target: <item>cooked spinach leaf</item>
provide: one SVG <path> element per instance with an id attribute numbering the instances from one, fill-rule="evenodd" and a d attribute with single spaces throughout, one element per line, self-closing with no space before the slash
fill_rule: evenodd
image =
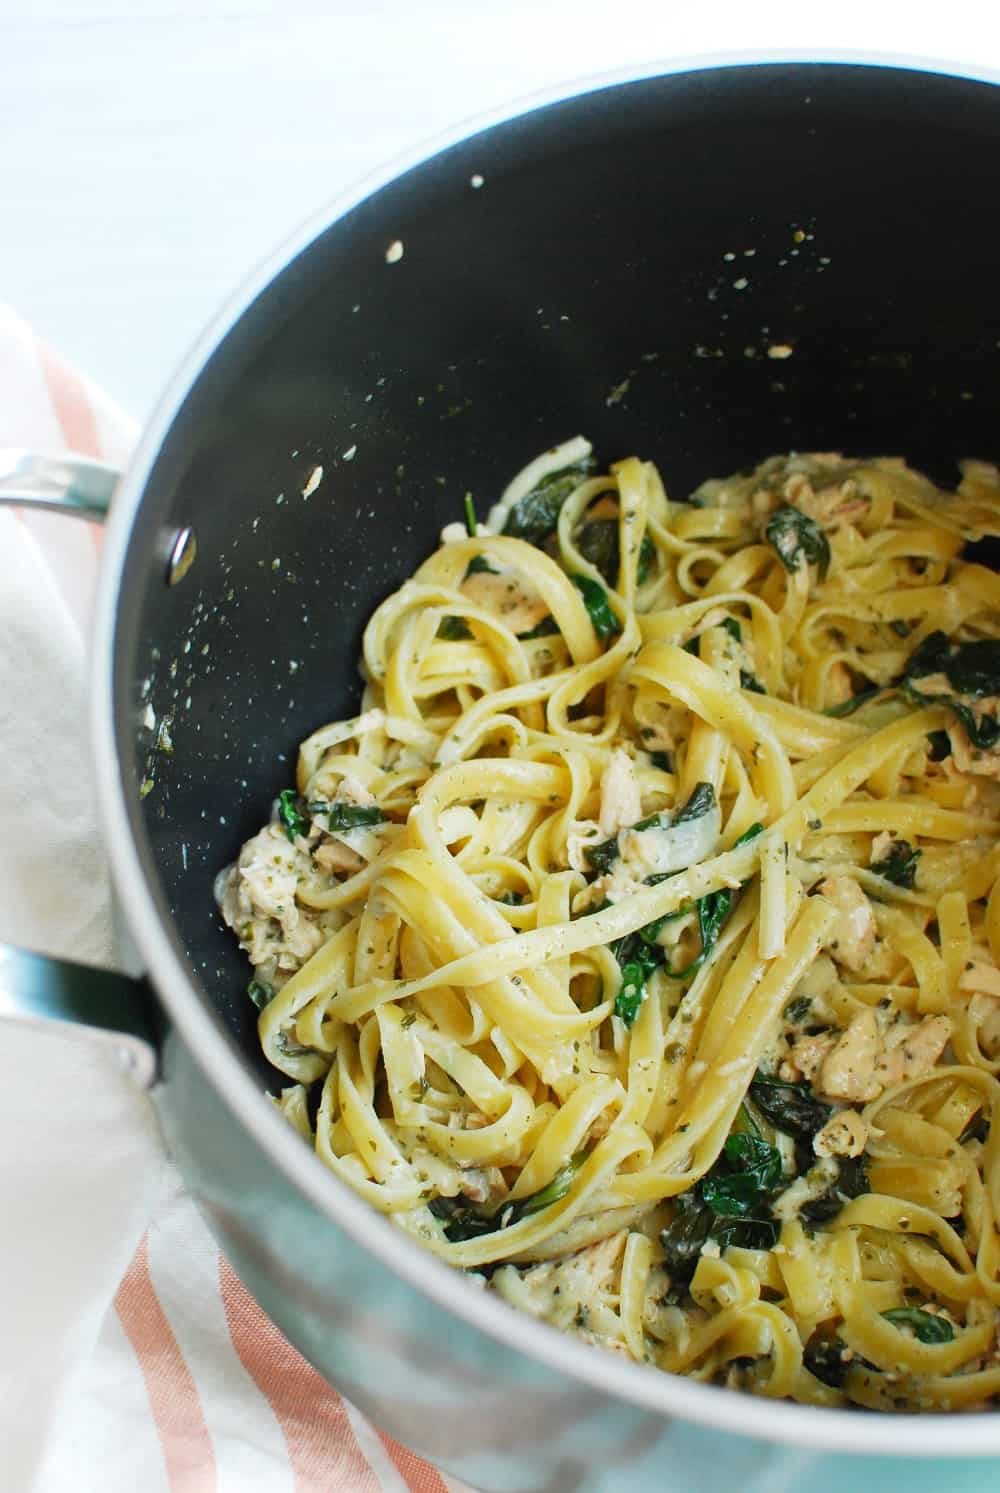
<path id="1" fill-rule="evenodd" d="M 465 574 L 465 578 L 479 573 L 500 574 L 490 563 L 486 555 L 480 554 L 473 557 L 468 566 Z"/>
<path id="2" fill-rule="evenodd" d="M 897 1327 L 907 1326 L 911 1328 L 916 1338 L 923 1343 L 930 1344 L 948 1343 L 954 1340 L 954 1330 L 952 1324 L 945 1318 L 935 1315 L 917 1307 L 901 1307 L 883 1311 L 881 1315 Z"/>
<path id="3" fill-rule="evenodd" d="M 1000 640 L 986 639 L 952 645 L 943 631 L 935 631 L 927 636 L 910 657 L 905 672 L 905 678 L 915 679 L 939 672 L 943 672 L 957 694 L 976 698 L 1000 694 Z"/>
<path id="4" fill-rule="evenodd" d="M 737 892 L 728 888 L 721 888 L 697 900 L 699 931 L 701 943 L 700 951 L 693 961 L 681 971 L 671 971 L 671 978 L 684 979 L 691 977 L 702 965 L 713 949 L 735 904 Z M 734 842 L 733 849 L 748 843 L 763 832 L 763 825 L 755 822 Z M 708 788 L 714 804 L 714 791 L 709 784 L 700 784 L 692 796 L 692 802 L 700 788 Z"/>
<path id="5" fill-rule="evenodd" d="M 507 1226 L 524 1217 L 529 1216 L 559 1201 L 567 1195 L 577 1174 L 587 1157 L 589 1151 L 581 1150 L 572 1156 L 569 1162 L 557 1171 L 550 1182 L 537 1192 L 526 1197 L 513 1205 L 511 1215 L 507 1220 Z"/>
<path id="6" fill-rule="evenodd" d="M 936 762 L 944 760 L 951 754 L 951 743 L 947 731 L 943 729 L 938 729 L 927 734 L 928 745 L 927 749 L 930 760 Z"/>
<path id="7" fill-rule="evenodd" d="M 838 1337 L 813 1333 L 806 1344 L 803 1353 L 803 1363 L 805 1368 L 823 1383 L 833 1388 L 842 1388 L 854 1356 L 846 1357 L 846 1344 Z"/>
<path id="8" fill-rule="evenodd" d="M 823 713 L 829 717 L 842 718 L 849 716 L 857 710 L 884 692 L 881 686 L 873 686 L 859 692 L 847 700 L 833 706 L 827 707 Z"/>
<path id="9" fill-rule="evenodd" d="M 451 1198 L 438 1196 L 429 1202 L 428 1207 L 432 1214 L 444 1223 L 444 1232 L 447 1239 L 455 1243 L 479 1237 L 507 1227 L 561 1200 L 569 1191 L 576 1175 L 589 1153 L 582 1149 L 559 1169 L 549 1183 L 537 1192 L 514 1203 L 502 1203 L 498 1208 L 486 1209 L 475 1206 L 462 1196 Z"/>
<path id="10" fill-rule="evenodd" d="M 802 996 L 791 999 L 785 1006 L 782 1013 L 785 1020 L 792 1025 L 800 1025 L 805 1021 L 811 1011 L 812 1001 L 810 997 Z"/>
<path id="11" fill-rule="evenodd" d="M 618 524 L 617 518 L 601 518 L 586 521 L 575 536 L 576 546 L 582 556 L 600 572 L 609 586 L 617 586 L 620 558 Z"/>
<path id="12" fill-rule="evenodd" d="M 386 815 L 376 806 L 367 806 L 344 803 L 331 803 L 313 800 L 308 806 L 310 813 L 326 815 L 330 832 L 337 833 L 358 827 L 375 825 L 384 821 Z"/>
<path id="13" fill-rule="evenodd" d="M 496 1223 L 492 1216 L 480 1212 L 463 1197 L 436 1197 L 428 1203 L 429 1211 L 444 1224 L 444 1233 L 449 1242 L 456 1243 L 467 1241 L 495 1231 Z"/>
<path id="14" fill-rule="evenodd" d="M 309 829 L 308 822 L 303 812 L 304 803 L 300 795 L 293 788 L 280 791 L 278 801 L 279 805 L 278 812 L 280 821 L 284 827 L 287 836 L 293 843 L 298 836 L 307 836 Z"/>
<path id="15" fill-rule="evenodd" d="M 471 639 L 473 634 L 469 626 L 463 618 L 455 616 L 446 616 L 442 620 L 437 630 L 436 637 L 444 641 L 455 641 Z"/>
<path id="16" fill-rule="evenodd" d="M 607 594 L 600 584 L 583 575 L 576 574 L 570 577 L 581 594 L 596 635 L 603 640 L 621 632 L 621 624 L 609 605 Z"/>
<path id="17" fill-rule="evenodd" d="M 704 1245 L 710 1236 L 715 1219 L 714 1211 L 701 1199 L 697 1186 L 688 1192 L 679 1194 L 674 1200 L 674 1211 L 671 1223 L 660 1232 L 660 1240 L 664 1253 L 664 1264 L 673 1280 L 689 1280 L 693 1274 Z"/>
<path id="18" fill-rule="evenodd" d="M 903 889 L 914 889 L 917 864 L 922 854 L 920 849 L 915 850 L 909 842 L 903 839 L 897 839 L 892 844 L 887 853 L 880 861 L 870 863 L 870 870 Z"/>
<path id="19" fill-rule="evenodd" d="M 685 805 L 677 812 L 672 821 L 674 825 L 692 821 L 701 817 L 716 807 L 717 800 L 713 785 L 708 782 L 698 782 Z"/>
<path id="20" fill-rule="evenodd" d="M 740 668 L 740 681 L 741 687 L 755 693 L 767 694 L 766 689 L 749 669 Z M 738 643 L 742 643 L 742 630 L 740 622 L 732 616 L 726 616 L 719 625 Z"/>
<path id="21" fill-rule="evenodd" d="M 723 1248 L 734 1246 L 752 1249 L 769 1249 L 777 1242 L 780 1230 L 776 1221 L 769 1216 L 756 1217 L 720 1215 L 704 1198 L 702 1192 L 707 1177 L 687 1192 L 675 1197 L 672 1221 L 660 1232 L 660 1240 L 664 1253 L 664 1264 L 674 1284 L 691 1280 L 706 1241 L 712 1238 Z"/>
<path id="22" fill-rule="evenodd" d="M 904 689 L 911 702 L 920 705 L 937 703 L 947 705 L 960 720 L 973 746 L 981 750 L 991 750 L 1000 740 L 1000 721 L 990 715 L 979 715 L 959 697 L 977 699 L 1000 694 L 1000 640 L 982 640 L 952 645 L 943 631 L 935 631 L 928 635 L 910 657 L 903 678 Z M 942 672 L 956 693 L 952 696 L 940 694 L 926 695 L 920 691 L 914 681 Z"/>
<path id="23" fill-rule="evenodd" d="M 587 457 L 579 463 L 549 474 L 540 481 L 537 486 L 513 504 L 507 517 L 503 531 L 505 535 L 520 538 L 538 546 L 555 531 L 563 504 L 580 482 L 596 469 L 596 461 L 591 457 Z"/>
<path id="24" fill-rule="evenodd" d="M 953 699 L 948 702 L 963 725 L 972 745 L 981 750 L 990 750 L 1000 739 L 1000 721 L 993 717 L 986 715 L 979 717 L 968 707 Z"/>
<path id="25" fill-rule="evenodd" d="M 247 994 L 257 1009 L 262 1010 L 274 998 L 275 992 L 273 986 L 266 982 L 252 979 L 247 986 Z"/>
<path id="26" fill-rule="evenodd" d="M 621 968 L 621 983 L 615 1000 L 614 1011 L 629 1027 L 634 1023 L 646 994 L 646 981 L 656 968 L 663 963 L 663 951 L 654 943 L 645 944 L 640 941 L 632 956 Z"/>
<path id="27" fill-rule="evenodd" d="M 301 1043 L 295 1038 L 285 1031 L 280 1031 L 276 1038 L 276 1044 L 280 1052 L 286 1057 L 293 1058 L 303 1056 L 315 1052 L 315 1049 Z"/>
<path id="28" fill-rule="evenodd" d="M 790 1082 L 758 1072 L 750 1084 L 750 1098 L 766 1119 L 777 1129 L 790 1136 L 810 1141 L 830 1117 L 830 1108 L 815 1098 L 808 1084 Z"/>
<path id="29" fill-rule="evenodd" d="M 549 614 L 541 619 L 535 627 L 526 632 L 517 634 L 519 640 L 531 640 L 559 634 L 560 630 L 553 616 Z"/>
<path id="30" fill-rule="evenodd" d="M 737 839 L 733 844 L 732 849 L 738 848 L 754 840 L 764 832 L 764 825 L 760 822 L 753 822 Z"/>
<path id="31" fill-rule="evenodd" d="M 870 1187 L 864 1155 L 859 1157 L 838 1159 L 838 1175 L 829 1188 L 817 1197 L 804 1204 L 799 1211 L 799 1217 L 803 1225 L 811 1227 L 829 1221 L 839 1214 L 845 1203 L 869 1191 Z"/>
<path id="32" fill-rule="evenodd" d="M 702 782 L 696 785 L 686 804 L 677 811 L 659 811 L 640 820 L 630 827 L 640 832 L 656 828 L 666 828 L 701 818 L 715 806 L 716 802 L 714 789 L 710 783 Z"/>
<path id="33" fill-rule="evenodd" d="M 748 1217 L 767 1208 L 768 1196 L 778 1183 L 782 1173 L 781 1156 L 777 1149 L 765 1140 L 749 1133 L 735 1133 L 728 1137 L 718 1160 L 700 1184 L 703 1198 L 717 1215 L 729 1217 Z"/>
<path id="34" fill-rule="evenodd" d="M 831 559 L 830 547 L 824 530 L 806 514 L 791 506 L 782 505 L 770 516 L 765 527 L 765 536 L 789 572 L 797 571 L 804 562 L 816 564 L 820 581 L 824 580 L 828 572 Z"/>
<path id="35" fill-rule="evenodd" d="M 585 855 L 594 873 L 609 874 L 620 854 L 618 836 L 614 836 L 590 846 L 585 847 Z"/>
<path id="36" fill-rule="evenodd" d="M 590 562 L 601 574 L 609 586 L 617 588 L 620 566 L 619 522 L 617 518 L 600 518 L 586 521 L 575 537 L 576 546 L 582 556 Z M 636 585 L 643 585 L 648 578 L 656 555 L 655 547 L 648 534 L 644 534 L 640 545 L 636 571 Z"/>

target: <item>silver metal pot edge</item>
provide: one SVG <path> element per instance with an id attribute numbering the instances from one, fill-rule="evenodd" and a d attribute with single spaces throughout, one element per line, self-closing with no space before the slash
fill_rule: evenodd
<path id="1" fill-rule="evenodd" d="M 475 1328 L 588 1386 L 653 1412 L 755 1440 L 856 1455 L 971 1458 L 1000 1453 L 1000 1416 L 960 1413 L 945 1417 L 875 1416 L 775 1402 L 697 1383 L 596 1352 L 480 1291 L 406 1237 L 316 1162 L 261 1092 L 222 1037 L 175 954 L 150 895 L 129 826 L 126 793 L 114 734 L 113 651 L 118 593 L 134 517 L 162 443 L 205 363 L 259 293 L 324 229 L 394 178 L 476 133 L 536 109 L 597 89 L 654 77 L 748 65 L 836 63 L 899 68 L 1000 85 L 1000 71 L 961 61 L 836 49 L 807 54 L 793 50 L 709 54 L 617 70 L 523 97 L 500 109 L 465 122 L 371 174 L 321 209 L 276 249 L 230 298 L 184 360 L 155 410 L 115 496 L 108 528 L 94 629 L 91 724 L 101 816 L 117 889 L 131 930 L 178 1031 L 206 1077 L 267 1156 L 311 1203 L 410 1285 Z"/>

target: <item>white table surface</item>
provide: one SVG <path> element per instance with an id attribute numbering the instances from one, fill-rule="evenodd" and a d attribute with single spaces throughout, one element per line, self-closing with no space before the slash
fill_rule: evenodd
<path id="1" fill-rule="evenodd" d="M 327 198 L 392 157 L 473 114 L 563 81 L 658 58 L 753 50 L 804 55 L 859 50 L 924 56 L 1000 70 L 1000 9 L 995 0 L 951 0 L 944 6 L 886 0 L 620 0 L 216 0 L 0 0 L 0 295 L 136 415 L 144 418 L 176 363 L 219 304 L 256 262 Z"/>

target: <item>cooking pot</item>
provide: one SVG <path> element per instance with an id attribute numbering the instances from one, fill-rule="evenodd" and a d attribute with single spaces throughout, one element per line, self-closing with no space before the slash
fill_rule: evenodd
<path id="1" fill-rule="evenodd" d="M 787 448 L 900 454 L 946 483 L 959 456 L 997 457 L 1000 291 L 996 277 L 1000 90 L 984 80 L 881 64 L 779 62 L 697 67 L 619 79 L 491 123 L 345 198 L 262 270 L 217 322 L 167 393 L 117 491 L 108 532 L 93 665 L 94 733 L 105 833 L 129 926 L 166 1015 L 152 1017 L 142 991 L 8 956 L 7 987 L 114 1027 L 155 1022 L 156 1099 L 169 1144 L 222 1247 L 252 1293 L 320 1373 L 395 1436 L 482 1490 L 711 1490 L 792 1487 L 806 1463 L 787 1446 L 838 1453 L 807 1472 L 814 1493 L 855 1484 L 953 1490 L 985 1486 L 986 1458 L 1000 1449 L 1000 1414 L 910 1418 L 771 1403 L 625 1362 L 524 1317 L 432 1258 L 327 1173 L 264 1096 L 281 1081 L 260 1058 L 244 960 L 213 909 L 212 881 L 292 780 L 297 743 L 318 725 L 356 708 L 360 633 L 374 606 L 416 568 L 471 490 L 482 513 L 509 476 L 539 450 L 581 430 L 608 461 L 634 452 L 657 461 L 673 494 Z M 51 464 L 10 458 L 5 495 L 101 507 L 108 476 L 93 465 Z M 140 1074 L 148 1047 L 129 1048 Z"/>

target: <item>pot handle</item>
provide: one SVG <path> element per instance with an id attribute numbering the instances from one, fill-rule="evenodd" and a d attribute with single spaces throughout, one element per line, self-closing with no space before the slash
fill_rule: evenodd
<path id="1" fill-rule="evenodd" d="M 79 1027 L 80 1033 L 113 1048 L 123 1070 L 141 1087 L 151 1087 L 157 1074 L 157 1040 L 155 1008 L 148 985 L 140 979 L 66 961 L 55 960 L 0 943 L 0 1020 L 12 1019 L 41 1025 L 56 1020 Z"/>
<path id="2" fill-rule="evenodd" d="M 126 1074 L 143 1087 L 151 1087 L 157 1072 L 156 1009 L 147 983 L 140 979 L 50 958 L 0 943 L 0 1018 L 40 1024 L 56 1019 L 72 1024 L 94 1041 L 111 1046 Z M 73 455 L 39 453 L 26 448 L 0 448 L 0 503 L 54 510 L 98 522 L 103 521 L 120 474 L 113 466 Z"/>
<path id="3" fill-rule="evenodd" d="M 73 455 L 40 453 L 27 448 L 0 448 L 0 502 L 49 509 L 99 522 L 105 517 L 120 474 L 116 469 L 104 463 Z"/>

